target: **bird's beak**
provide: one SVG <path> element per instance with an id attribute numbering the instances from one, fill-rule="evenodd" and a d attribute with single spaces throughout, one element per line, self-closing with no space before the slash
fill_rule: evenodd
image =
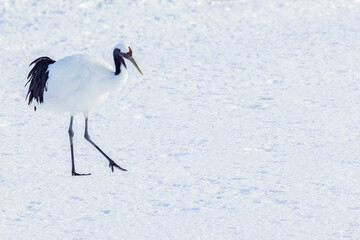
<path id="1" fill-rule="evenodd" d="M 142 76 L 143 74 L 142 72 L 135 61 L 133 57 L 129 57 L 128 59 L 129 59 L 141 74 Z"/>

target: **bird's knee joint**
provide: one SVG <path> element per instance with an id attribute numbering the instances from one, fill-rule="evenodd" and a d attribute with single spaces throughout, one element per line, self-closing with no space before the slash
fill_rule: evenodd
<path id="1" fill-rule="evenodd" d="M 86 140 L 90 140 L 90 137 L 87 132 L 86 134 L 85 132 L 84 137 Z"/>
<path id="2" fill-rule="evenodd" d="M 68 133 L 70 137 L 73 137 L 74 136 L 74 132 L 71 130 L 69 130 Z"/>

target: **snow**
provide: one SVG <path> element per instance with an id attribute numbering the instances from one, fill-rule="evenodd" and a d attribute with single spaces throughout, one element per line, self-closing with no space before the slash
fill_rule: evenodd
<path id="1" fill-rule="evenodd" d="M 0 4 L 0 73 L 0 191 L 0 239 L 360 239 L 360 98 L 359 94 L 360 70 L 360 2 L 355 0 L 249 1 L 154 1 L 73 0 L 69 1 L 2 0 Z M 112 65 L 112 48 L 119 42 L 128 42 L 144 77 L 128 63 L 129 79 L 124 89 L 112 93 L 104 104 L 93 111 L 89 119 L 89 133 L 93 141 L 128 172 L 111 171 L 105 158 L 84 139 L 84 119 L 80 114 L 74 121 L 74 146 L 77 172 L 93 174 L 87 177 L 72 177 L 68 133 L 69 115 L 33 110 L 24 101 L 27 90 L 24 86 L 31 61 L 40 56 L 48 56 L 56 60 L 72 54 L 87 54 L 104 59 Z"/>

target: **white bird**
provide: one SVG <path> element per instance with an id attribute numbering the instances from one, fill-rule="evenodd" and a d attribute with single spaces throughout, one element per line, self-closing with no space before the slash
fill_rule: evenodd
<path id="1" fill-rule="evenodd" d="M 109 92 L 119 89 L 127 80 L 128 74 L 125 59 L 133 63 L 139 72 L 143 74 L 132 56 L 132 50 L 129 45 L 117 44 L 113 51 L 115 70 L 105 61 L 86 55 L 81 54 L 69 56 L 56 61 L 48 57 L 41 57 L 33 61 L 30 65 L 35 64 L 28 76 L 28 81 L 25 85 L 29 84 L 27 96 L 29 106 L 34 99 L 38 104 L 42 104 L 46 107 L 58 111 L 68 111 L 70 114 L 70 124 L 68 132 L 69 133 L 73 176 L 86 175 L 91 174 L 79 174 L 75 170 L 73 143 L 73 137 L 74 133 L 72 127 L 74 114 L 83 113 L 85 117 L 85 139 L 90 142 L 93 146 L 105 156 L 109 162 L 109 166 L 114 172 L 114 167 L 127 172 L 127 170 L 119 166 L 98 147 L 90 138 L 88 131 L 88 118 L 90 110 L 104 102 Z M 36 110 L 36 105 L 33 109 Z"/>

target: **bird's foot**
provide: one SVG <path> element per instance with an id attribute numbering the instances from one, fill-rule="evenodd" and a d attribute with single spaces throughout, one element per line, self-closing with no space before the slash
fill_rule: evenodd
<path id="1" fill-rule="evenodd" d="M 114 167 L 115 167 L 123 171 L 127 171 L 127 170 L 123 168 L 116 164 L 113 160 L 109 160 L 109 166 L 111 169 L 113 173 L 114 171 Z"/>
<path id="2" fill-rule="evenodd" d="M 81 174 L 74 172 L 72 172 L 72 176 L 86 176 L 91 175 L 91 173 Z"/>

